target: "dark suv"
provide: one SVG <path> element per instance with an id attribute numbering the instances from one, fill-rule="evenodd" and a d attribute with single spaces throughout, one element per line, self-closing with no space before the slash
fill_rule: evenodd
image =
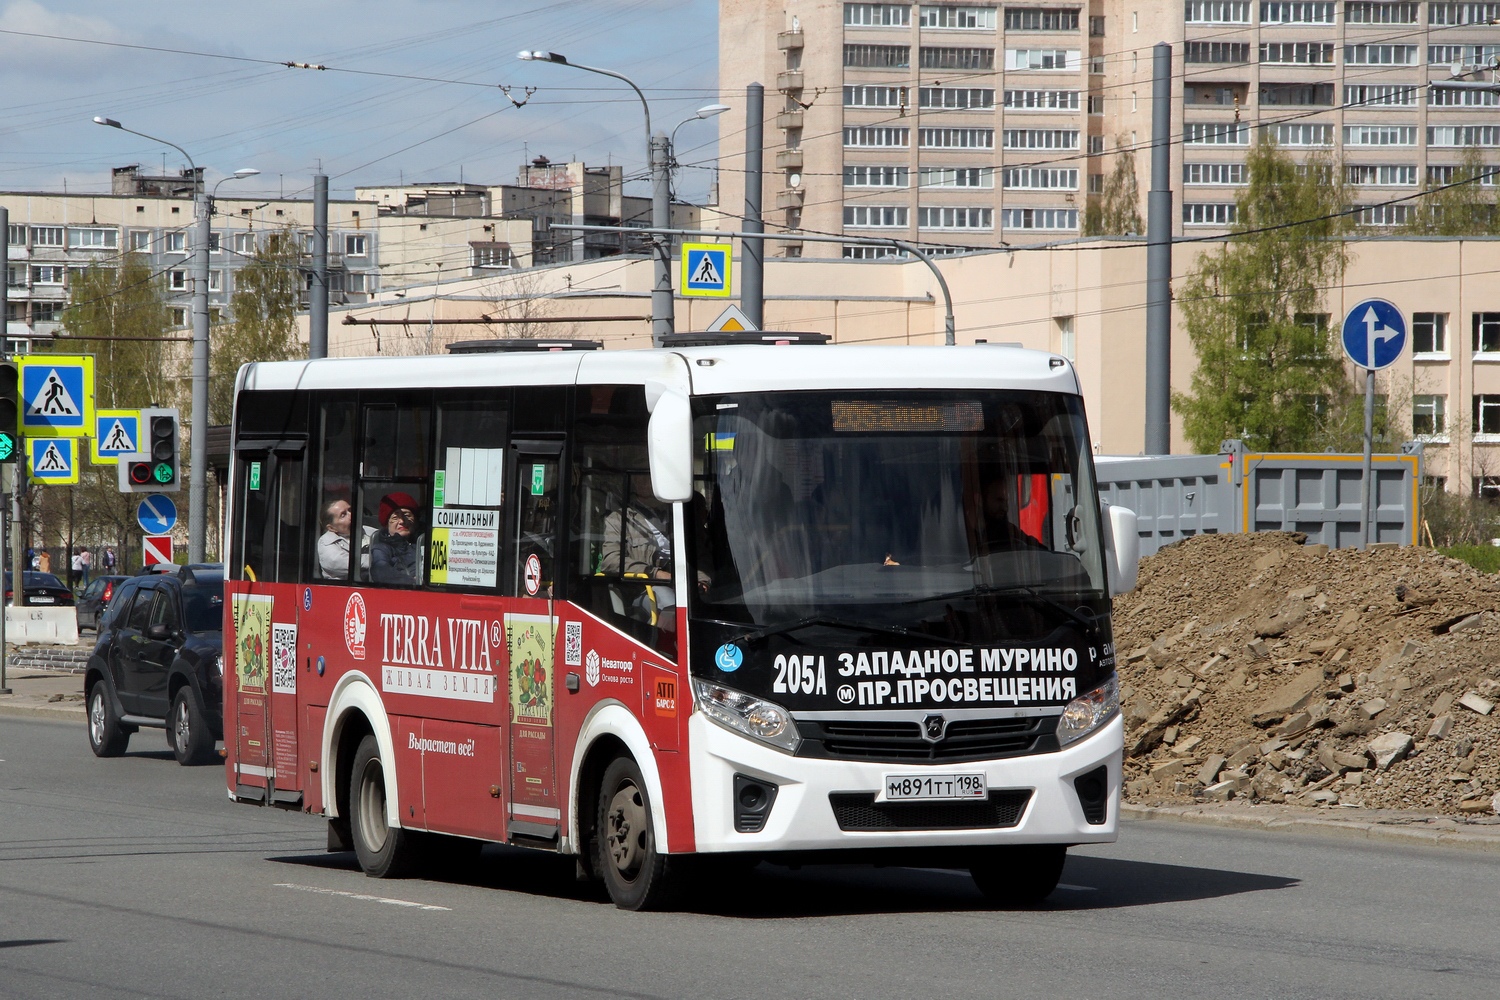
<path id="1" fill-rule="evenodd" d="M 162 728 L 180 764 L 206 763 L 214 758 L 215 742 L 222 738 L 222 638 L 223 580 L 221 567 L 196 566 L 176 574 L 132 577 L 119 584 L 99 627 L 98 640 L 87 667 L 85 682 L 88 733 L 92 752 L 101 757 L 122 755 L 131 734 L 141 727 Z"/>

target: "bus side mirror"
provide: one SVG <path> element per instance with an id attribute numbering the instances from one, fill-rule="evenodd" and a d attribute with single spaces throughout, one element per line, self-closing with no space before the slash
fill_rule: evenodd
<path id="1" fill-rule="evenodd" d="M 688 502 L 693 496 L 692 465 L 692 415 L 688 396 L 671 390 L 661 393 L 652 409 L 648 427 L 648 450 L 653 493 L 659 501 L 669 503 Z"/>
<path id="2" fill-rule="evenodd" d="M 1139 564 L 1139 540 L 1136 513 L 1130 509 L 1106 503 L 1102 505 L 1106 567 L 1111 597 L 1132 591 L 1137 583 Z"/>

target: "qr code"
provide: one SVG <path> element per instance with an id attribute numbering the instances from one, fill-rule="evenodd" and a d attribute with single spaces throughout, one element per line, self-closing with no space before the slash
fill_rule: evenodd
<path id="1" fill-rule="evenodd" d="M 570 621 L 565 623 L 565 640 L 564 644 L 565 666 L 580 666 L 582 661 L 582 621 Z"/>
<path id="2" fill-rule="evenodd" d="M 298 628 L 294 625 L 273 623 L 272 650 L 272 692 L 296 694 L 296 633 Z"/>

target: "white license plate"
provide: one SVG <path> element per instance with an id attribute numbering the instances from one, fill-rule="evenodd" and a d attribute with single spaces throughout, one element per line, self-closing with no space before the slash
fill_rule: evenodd
<path id="1" fill-rule="evenodd" d="M 30 601 L 34 604 L 51 604 L 55 603 L 55 599 L 50 596 L 33 596 Z"/>
<path id="2" fill-rule="evenodd" d="M 959 773 L 955 774 L 887 774 L 875 801 L 952 800 L 984 800 L 988 794 L 985 776 L 981 773 Z"/>

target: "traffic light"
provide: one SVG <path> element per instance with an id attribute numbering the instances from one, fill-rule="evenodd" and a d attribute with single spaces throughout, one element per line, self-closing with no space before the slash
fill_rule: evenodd
<path id="1" fill-rule="evenodd" d="M 18 365 L 12 360 L 0 360 L 0 462 L 12 461 L 16 459 L 20 450 L 19 443 L 20 390 Z"/>
<path id="2" fill-rule="evenodd" d="M 143 440 L 137 442 L 138 452 L 118 456 L 118 487 L 121 492 L 178 492 L 181 486 L 181 454 L 179 417 L 177 408 L 146 408 L 141 410 L 140 431 Z"/>

